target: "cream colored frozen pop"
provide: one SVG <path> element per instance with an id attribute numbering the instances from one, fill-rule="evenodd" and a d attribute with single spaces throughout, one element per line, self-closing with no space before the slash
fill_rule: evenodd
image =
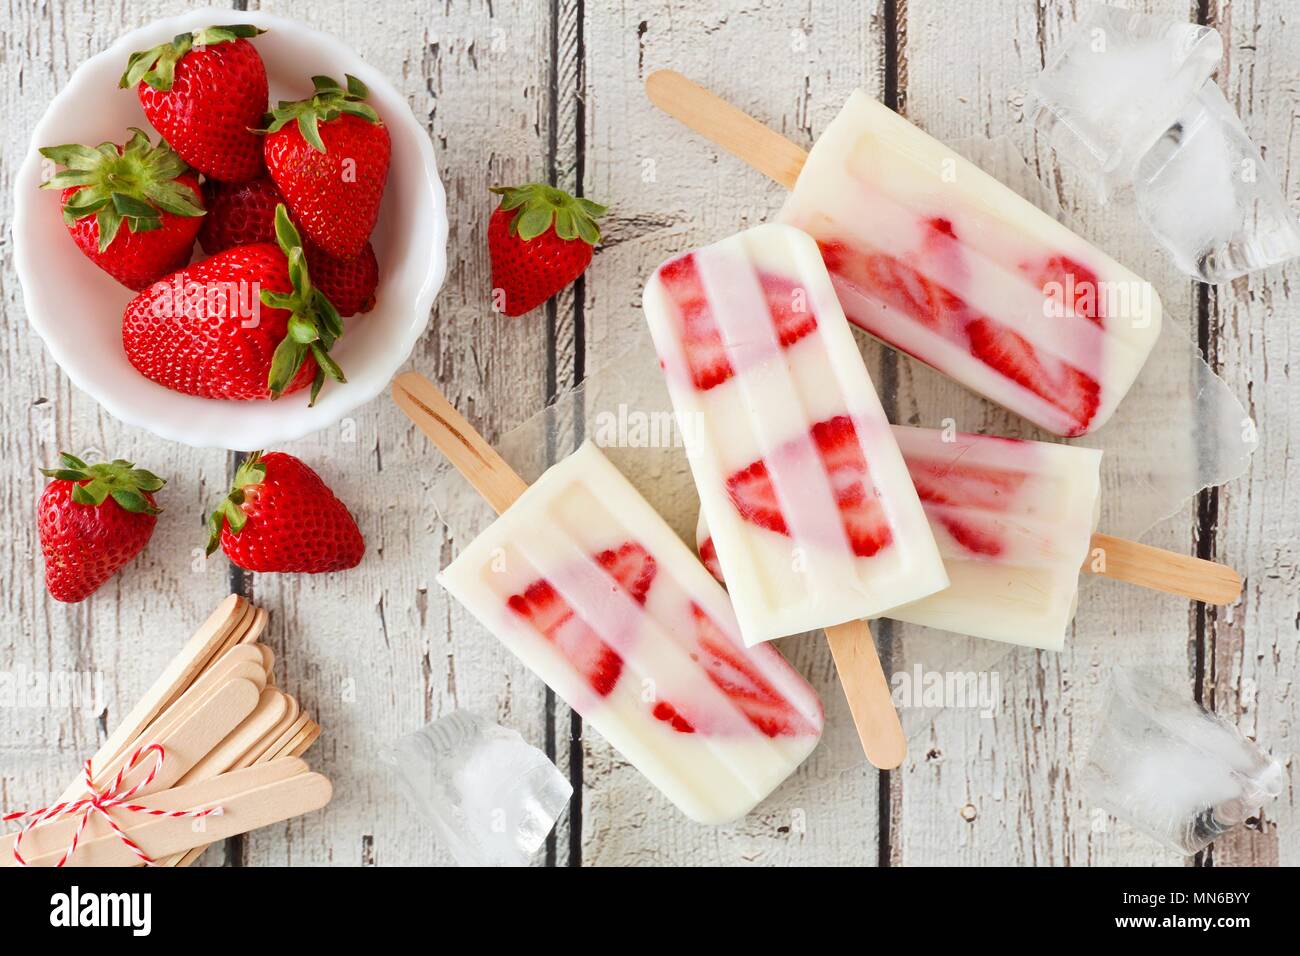
<path id="1" fill-rule="evenodd" d="M 527 487 L 427 381 L 410 372 L 395 382 L 394 398 L 502 514 L 437 577 L 440 583 L 507 647 L 693 820 L 715 825 L 739 819 L 778 786 L 816 746 L 824 724 L 821 705 L 813 690 L 771 646 L 745 648 L 727 596 L 687 547 L 594 444 L 587 443 Z"/>
<path id="2" fill-rule="evenodd" d="M 1074 616 L 1081 570 L 1212 603 L 1232 603 L 1240 594 L 1241 580 L 1230 567 L 1094 532 L 1099 512 L 1099 451 L 1084 447 L 899 426 L 892 428 L 933 531 L 952 584 L 946 590 L 884 613 L 886 617 L 967 635 L 1045 649 L 1060 650 Z M 702 560 L 720 580 L 723 575 L 702 513 L 696 535 Z"/>
<path id="3" fill-rule="evenodd" d="M 757 227 L 664 263 L 649 280 L 642 299 L 696 482 L 746 644 L 875 616 L 938 591 L 948 584 L 934 539 L 814 241 L 798 230 L 774 224 Z"/>
<path id="4" fill-rule="evenodd" d="M 1059 651 L 1074 614 L 1080 569 L 1087 556 L 1098 515 L 1100 450 L 894 425 L 893 430 L 935 536 L 951 583 L 946 590 L 885 613 L 890 618 L 978 637 Z M 715 574 L 720 574 L 703 515 L 697 532 L 700 556 Z"/>
<path id="5" fill-rule="evenodd" d="M 780 217 L 817 240 L 847 317 L 866 331 L 1057 435 L 1078 436 L 1105 424 L 1131 386 L 1159 335 L 1162 303 L 1149 284 L 1004 185 L 863 92 L 857 90 L 808 153 L 679 74 L 661 70 L 647 78 L 648 95 L 659 106 L 793 190 Z"/>

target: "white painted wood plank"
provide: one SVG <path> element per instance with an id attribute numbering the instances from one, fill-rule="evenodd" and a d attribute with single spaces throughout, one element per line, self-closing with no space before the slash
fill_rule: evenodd
<path id="1" fill-rule="evenodd" d="M 1300 807 L 1296 735 L 1300 722 L 1300 696 L 1296 692 L 1300 669 L 1297 515 L 1300 481 L 1295 449 L 1300 446 L 1300 391 L 1296 387 L 1296 369 L 1300 367 L 1299 307 L 1294 297 L 1300 270 L 1294 263 L 1221 286 L 1212 299 L 1218 358 L 1224 377 L 1246 398 L 1260 439 L 1249 474 L 1220 492 L 1215 549 L 1222 559 L 1238 564 L 1246 574 L 1245 596 L 1239 605 L 1211 615 L 1205 698 L 1216 710 L 1284 762 L 1287 782 L 1282 797 L 1264 810 L 1258 829 L 1244 828 L 1215 843 L 1212 855 L 1215 866 L 1300 865 Z M 1225 65 L 1217 79 L 1255 139 L 1293 206 L 1300 200 L 1300 140 L 1298 129 L 1300 74 L 1295 55 L 1300 46 L 1300 19 L 1285 5 L 1235 0 L 1214 5 L 1212 19 L 1225 37 Z"/>
<path id="2" fill-rule="evenodd" d="M 910 763 L 891 781 L 898 810 L 890 842 L 893 861 L 901 865 L 1177 864 L 1178 858 L 1120 827 L 1096 832 L 1090 805 L 1077 786 L 1078 774 L 1105 698 L 1107 676 L 1112 665 L 1139 663 L 1159 668 L 1192 693 L 1188 603 L 1104 581 L 1084 581 L 1074 629 L 1062 654 L 1007 649 L 909 626 L 897 628 L 894 663 L 908 671 L 987 670 L 998 676 L 1003 694 L 998 714 L 989 720 L 963 708 L 913 714 L 907 725 L 921 733 Z M 1018 121 L 1020 95 L 1077 16 L 1074 5 L 1003 0 L 977 5 L 909 5 L 899 58 L 904 115 L 943 141 L 1005 133 Z M 1154 284 L 1164 301 L 1167 321 L 1196 329 L 1192 285 L 1168 264 L 1145 233 L 1128 227 L 1117 210 L 1097 208 L 1078 177 L 1043 153 L 1041 167 L 1083 233 Z M 898 365 L 898 418 L 931 427 L 951 417 L 960 429 L 1001 434 L 1026 434 L 1018 420 L 914 362 L 903 360 Z M 1148 542 L 1184 552 L 1192 550 L 1193 512 L 1190 506 L 1147 536 Z M 1150 437 L 1149 429 L 1117 421 L 1103 431 L 1108 457 L 1136 453 Z M 1178 19 L 1187 18 L 1187 4 L 1154 1 L 1133 6 Z M 1144 383 L 1178 391 L 1188 379 L 1185 368 L 1164 368 L 1168 382 Z M 1124 494 L 1124 489 L 1104 485 L 1102 529 L 1106 529 L 1106 502 Z"/>
<path id="3" fill-rule="evenodd" d="M 815 13 L 785 4 L 657 2 L 621 7 L 588 3 L 585 37 L 586 63 L 587 195 L 612 207 L 604 223 L 604 241 L 586 281 L 587 369 L 604 367 L 645 332 L 640 293 L 646 276 L 666 258 L 774 217 L 785 191 L 702 140 L 653 107 L 644 95 L 643 78 L 654 69 L 673 68 L 702 82 L 805 145 L 829 121 L 853 87 L 877 88 L 882 53 L 880 16 L 869 3 L 816 4 Z M 720 830 L 690 825 L 599 737 L 586 736 L 583 861 L 596 864 L 873 864 L 877 857 L 877 773 L 867 766 L 849 726 L 848 714 L 825 643 L 819 638 L 794 638 L 780 646 L 817 688 L 827 707 L 828 736 L 805 765 L 740 825 Z M 664 450 L 620 451 L 616 459 L 661 508 L 680 534 L 693 543 L 697 501 L 688 483 L 675 499 L 663 496 Z M 630 377 L 658 374 L 646 353 L 647 369 L 626 369 Z"/>
<path id="4" fill-rule="evenodd" d="M 459 550 L 486 514 L 453 475 L 457 512 L 448 516 L 454 534 L 441 528 L 431 493 L 437 453 L 385 396 L 355 415 L 355 441 L 336 428 L 295 444 L 290 450 L 318 468 L 356 515 L 368 542 L 367 558 L 356 571 L 322 577 L 254 575 L 253 597 L 275 611 L 273 642 L 289 668 L 285 688 L 298 691 L 326 730 L 308 758 L 335 783 L 335 799 L 324 814 L 252 835 L 247 840 L 248 863 L 417 864 L 448 860 L 394 788 L 375 751 L 386 741 L 455 708 L 470 708 L 514 728 L 539 747 L 545 740 L 544 686 L 446 596 L 433 577 Z M 410 364 L 439 383 L 453 403 L 492 438 L 545 404 L 546 328 L 537 315 L 511 320 L 491 312 L 486 226 L 495 202 L 487 187 L 542 177 L 546 139 L 546 105 L 548 20 L 544 5 L 478 3 L 436 8 L 413 1 L 399 4 L 297 3 L 268 4 L 264 7 L 341 36 L 405 92 L 413 110 L 428 125 L 448 193 L 450 270 L 427 333 Z"/>
<path id="5" fill-rule="evenodd" d="M 84 676 L 93 692 L 89 701 L 24 696 L 13 706 L 0 706 L 0 808 L 30 807 L 55 798 L 197 626 L 228 591 L 223 569 L 195 564 L 192 549 L 202 544 L 201 508 L 225 482 L 225 456 L 219 452 L 198 452 L 163 441 L 114 421 L 67 381 L 28 324 L 12 260 L 12 241 L 7 228 L 0 246 L 4 261 L 0 274 L 0 366 L 4 374 L 4 401 L 0 406 L 0 441 L 5 479 L 0 499 L 9 521 L 0 552 L 0 571 L 7 583 L 0 607 L 0 671 L 30 692 L 30 678 L 62 680 Z M 71 606 L 55 602 L 46 594 L 34 513 L 45 480 L 36 469 L 54 460 L 59 450 L 131 459 L 170 480 L 159 501 L 165 510 L 145 553 L 86 602 Z M 123 30 L 122 10 L 88 2 L 13 5 L 1 23 L 0 110 L 10 134 L 0 144 L 0 187 L 7 210 L 12 208 L 13 177 L 26 152 L 29 134 L 52 97 L 81 62 L 116 38 Z M 144 20 L 179 12 L 185 4 L 148 2 L 133 5 L 131 16 Z M 92 268 L 68 240 L 69 269 Z"/>

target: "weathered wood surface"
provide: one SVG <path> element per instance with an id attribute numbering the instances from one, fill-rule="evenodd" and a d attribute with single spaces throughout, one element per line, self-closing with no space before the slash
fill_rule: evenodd
<path id="1" fill-rule="evenodd" d="M 386 399 L 290 449 L 316 466 L 358 515 L 370 550 L 359 570 L 317 579 L 253 575 L 234 581 L 270 611 L 281 684 L 296 693 L 326 729 L 308 758 L 336 782 L 328 811 L 213 848 L 204 861 L 349 865 L 448 862 L 394 789 L 376 751 L 388 740 L 458 706 L 485 712 L 550 751 L 579 791 L 540 864 L 1178 864 L 1179 858 L 1095 814 L 1078 787 L 1078 772 L 1115 663 L 1153 664 L 1288 759 L 1297 717 L 1297 469 L 1300 399 L 1288 375 L 1298 361 L 1289 267 L 1199 295 L 1122 216 L 1086 201 L 1078 181 L 1040 152 L 1038 168 L 1084 232 L 1157 284 L 1169 316 L 1200 341 L 1259 425 L 1260 445 L 1247 476 L 1188 505 L 1145 540 L 1234 563 L 1248 578 L 1240 605 L 1202 614 L 1176 600 L 1103 581 L 1085 581 L 1074 638 L 1059 656 L 981 645 L 901 626 L 879 627 L 887 668 L 984 668 L 1001 681 L 995 717 L 964 709 L 906 711 L 913 751 L 903 769 L 884 778 L 860 762 L 825 642 L 789 640 L 782 646 L 824 696 L 831 730 L 806 767 L 742 824 L 717 831 L 690 824 L 444 595 L 432 580 L 487 511 L 434 474 L 437 455 Z M 940 5 L 888 0 L 817 3 L 806 9 L 770 2 L 521 3 L 331 3 L 263 3 L 264 8 L 340 35 L 401 88 L 437 148 L 451 216 L 449 277 L 410 365 L 428 375 L 492 439 L 619 355 L 639 331 L 642 278 L 667 255 L 770 218 L 784 193 L 651 109 L 641 90 L 646 72 L 668 66 L 697 78 L 806 146 L 859 85 L 946 141 L 1010 130 L 1025 86 L 1078 13 L 1071 4 L 1022 0 Z M 224 558 L 195 562 L 202 512 L 229 479 L 229 456 L 175 447 L 117 423 L 69 385 L 26 326 L 7 233 L 2 240 L 4 505 L 14 517 L 0 555 L 7 576 L 0 671 L 101 674 L 102 702 L 0 709 L 0 807 L 30 806 L 57 792 L 232 582 Z M 45 596 L 31 510 L 40 485 L 34 468 L 64 448 L 130 456 L 171 478 L 156 539 L 141 563 L 82 606 L 67 609 Z M 546 310 L 515 321 L 491 314 L 485 237 L 492 184 L 548 177 L 611 205 L 603 245 L 587 278 Z M 6 205 L 30 127 L 78 63 L 130 27 L 187 9 L 181 2 L 144 2 L 123 10 L 81 0 L 27 1 L 1 23 L 7 138 L 0 151 Z M 1207 9 L 1226 39 L 1227 63 L 1219 78 L 1294 199 L 1300 197 L 1300 155 L 1295 144 L 1300 27 L 1279 4 L 1222 0 Z M 966 430 L 1006 431 L 1011 419 L 934 374 L 863 339 L 869 366 L 896 420 L 930 424 L 951 416 Z M 1295 767 L 1288 763 L 1290 786 L 1260 824 L 1214 847 L 1213 863 L 1300 863 Z M 1156 0 L 1140 7 L 1185 20 L 1196 6 Z M 676 502 L 671 518 L 687 533 L 689 502 Z M 556 452 L 573 446 L 573 430 L 555 435 Z"/>

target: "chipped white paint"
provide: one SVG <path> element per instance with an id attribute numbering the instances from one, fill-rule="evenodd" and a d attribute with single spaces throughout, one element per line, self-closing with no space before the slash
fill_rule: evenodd
<path id="1" fill-rule="evenodd" d="M 595 4 L 537 3 L 298 2 L 262 5 L 344 37 L 403 89 L 436 146 L 449 198 L 451 267 L 428 333 L 412 357 L 492 439 L 528 417 L 553 394 L 615 357 L 640 325 L 640 281 L 665 256 L 771 217 L 783 193 L 655 112 L 641 93 L 646 72 L 668 65 L 701 79 L 807 145 L 855 85 L 886 95 L 885 0 L 821 2 L 802 8 L 769 2 Z M 898 626 L 884 639 L 896 668 L 947 666 L 964 657 L 998 671 L 1004 701 L 992 720 L 968 710 L 906 714 L 913 753 L 881 795 L 879 775 L 858 760 L 824 643 L 786 641 L 791 659 L 824 694 L 831 728 L 822 747 L 792 781 L 740 825 L 716 831 L 687 823 L 600 739 L 584 734 L 572 763 L 582 776 L 580 833 L 561 823 L 553 861 L 586 863 L 875 864 L 885 847 L 892 864 L 1179 863 L 1126 829 L 1099 825 L 1076 783 L 1111 663 L 1157 663 L 1193 692 L 1199 623 L 1188 605 L 1107 582 L 1086 582 L 1074 639 L 1063 655 L 1001 650 Z M 321 578 L 250 577 L 251 598 L 270 609 L 281 684 L 295 691 L 326 729 L 310 756 L 337 784 L 329 810 L 211 850 L 204 862 L 366 864 L 446 862 L 427 828 L 412 818 L 374 754 L 383 742 L 457 706 L 477 709 L 517 728 L 538 746 L 552 737 L 561 768 L 571 767 L 570 713 L 444 596 L 432 579 L 461 541 L 487 514 L 435 475 L 436 454 L 385 399 L 342 426 L 289 447 L 317 467 L 359 516 L 370 550 L 358 571 Z M 203 511 L 227 482 L 227 456 L 175 447 L 112 421 L 69 385 L 27 329 L 6 240 L 0 286 L 6 400 L 0 408 L 4 509 L 14 517 L 0 559 L 12 585 L 4 594 L 0 670 L 101 672 L 104 707 L 0 709 L 0 807 L 29 805 L 57 792 L 230 584 L 224 558 L 194 566 Z M 1220 491 L 1213 553 L 1249 575 L 1243 604 L 1209 615 L 1204 627 L 1206 699 L 1280 753 L 1294 749 L 1297 594 L 1296 515 L 1300 401 L 1287 373 L 1300 362 L 1288 289 L 1295 267 L 1223 287 L 1209 298 L 1213 359 L 1259 423 L 1261 443 L 1249 475 Z M 977 5 L 897 3 L 896 87 L 904 114 L 946 140 L 1005 130 L 1016 118 L 1019 93 L 1074 15 L 1067 3 L 1002 0 Z M 40 484 L 34 469 L 64 447 L 132 457 L 170 478 L 158 532 L 144 559 L 84 605 L 67 609 L 45 597 L 31 513 Z M 554 311 L 511 321 L 491 314 L 485 237 L 492 184 L 552 176 L 612 205 L 603 246 L 582 288 L 560 296 Z M 30 127 L 78 63 L 128 27 L 187 8 L 180 2 L 133 3 L 127 13 L 85 0 L 23 0 L 3 23 L 3 115 L 14 134 L 0 145 L 5 200 Z M 1273 3 L 1219 0 L 1210 14 L 1226 35 L 1229 65 L 1220 78 L 1294 198 L 1300 196 L 1295 56 L 1300 27 Z M 1044 154 L 1039 168 L 1088 235 L 1157 284 L 1171 318 L 1196 328 L 1196 290 L 1169 267 L 1138 229 L 1080 199 L 1084 192 Z M 863 349 L 899 420 L 928 422 L 950 415 L 968 429 L 999 431 L 1009 420 L 941 378 L 864 340 Z M 1266 815 L 1264 834 L 1247 833 L 1216 847 L 1215 861 L 1300 863 L 1294 765 L 1289 790 Z M 1196 547 L 1197 512 L 1190 506 L 1147 538 L 1180 551 Z M 1153 0 L 1143 7 L 1185 19 L 1188 4 Z"/>

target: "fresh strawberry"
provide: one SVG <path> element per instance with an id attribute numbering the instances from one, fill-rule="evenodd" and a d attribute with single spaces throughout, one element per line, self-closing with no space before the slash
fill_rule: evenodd
<path id="1" fill-rule="evenodd" d="M 621 675 L 623 664 L 621 656 L 606 644 L 587 623 L 575 615 L 572 609 L 548 581 L 538 580 L 527 587 L 523 593 L 511 596 L 507 602 L 512 611 L 524 618 L 540 635 L 556 644 L 564 655 L 598 695 L 604 698 L 613 690 Z"/>
<path id="2" fill-rule="evenodd" d="M 367 240 L 360 254 L 351 260 L 341 260 L 329 255 L 309 240 L 304 240 L 304 250 L 312 281 L 331 302 L 342 318 L 368 312 L 374 307 L 379 279 L 379 267 L 372 244 Z"/>
<path id="3" fill-rule="evenodd" d="M 706 391 L 730 379 L 734 373 L 721 332 L 714 320 L 693 252 L 663 264 L 658 273 L 659 279 L 673 303 L 680 322 L 680 341 L 696 388 Z M 787 279 L 766 273 L 759 273 L 759 282 L 781 347 L 788 348 L 816 329 L 816 316 L 806 308 L 806 297 L 800 296 L 801 288 Z"/>
<path id="4" fill-rule="evenodd" d="M 151 124 L 188 164 L 207 176 L 223 182 L 238 183 L 256 178 L 263 171 L 262 144 L 257 133 L 268 105 L 268 84 L 264 63 L 248 39 L 264 32 L 251 25 L 210 26 L 197 32 L 182 34 L 159 46 L 131 55 L 119 85 L 123 88 L 136 87 L 138 99 Z"/>
<path id="5" fill-rule="evenodd" d="M 256 572 L 324 573 L 349 569 L 359 564 L 365 552 L 365 543 L 352 515 L 315 472 L 297 458 L 281 452 L 251 453 L 238 469 L 230 492 L 211 516 L 207 554 L 212 554 L 219 544 L 231 562 L 244 569 Z"/>
<path id="6" fill-rule="evenodd" d="M 87 598 L 144 549 L 153 533 L 159 511 L 152 494 L 163 487 L 164 480 L 123 460 L 91 465 L 64 452 L 58 469 L 42 469 L 43 474 L 53 479 L 41 495 L 37 510 L 39 534 L 45 563 L 47 588 L 53 599 L 74 604 Z"/>
<path id="7" fill-rule="evenodd" d="M 264 176 L 245 183 L 229 184 L 209 180 L 202 185 L 207 212 L 198 235 L 199 242 L 206 254 L 213 255 L 236 246 L 276 241 L 274 220 L 276 207 L 283 202 L 278 190 L 268 176 Z"/>
<path id="8" fill-rule="evenodd" d="M 813 425 L 811 436 L 822 460 L 852 550 L 857 556 L 870 557 L 892 541 L 891 528 L 872 484 L 852 420 L 847 416 L 837 416 Z M 742 517 L 755 524 L 781 534 L 790 534 L 765 461 L 761 459 L 730 476 L 726 483 L 729 496 Z"/>
<path id="9" fill-rule="evenodd" d="M 306 100 L 280 103 L 270 114 L 263 148 L 266 167 L 305 236 L 335 258 L 350 260 L 361 254 L 377 219 L 389 168 L 391 146 L 389 133 L 375 111 L 364 102 L 369 92 L 362 82 L 348 75 L 346 91 L 328 76 L 314 76 L 314 95 Z"/>
<path id="10" fill-rule="evenodd" d="M 1010 329 L 986 318 L 980 318 L 968 323 L 967 330 L 972 355 L 1065 413 L 1072 423 L 1065 433 L 1068 438 L 1085 433 L 1100 404 L 1100 388 L 1097 382 L 1085 373 L 1052 356 L 1039 353 L 1029 341 Z"/>
<path id="11" fill-rule="evenodd" d="M 266 243 L 235 247 L 180 271 L 135 297 L 127 306 L 123 319 L 123 345 L 130 363 L 147 378 L 176 391 L 209 398 L 248 400 L 274 398 L 312 385 L 311 399 L 314 403 L 326 376 L 344 382 L 343 372 L 327 353 L 344 330 L 341 320 L 328 298 L 310 282 L 301 238 L 281 205 L 276 212 L 277 245 Z"/>
<path id="12" fill-rule="evenodd" d="M 699 661 L 709 678 L 741 711 L 753 726 L 769 737 L 802 735 L 816 733 L 817 729 L 773 686 L 755 666 L 751 655 L 762 651 L 746 652 L 739 643 L 714 622 L 704 610 L 693 602 L 691 607 L 699 650 Z"/>
<path id="13" fill-rule="evenodd" d="M 40 148 L 41 155 L 67 168 L 49 178 L 42 188 L 60 189 L 63 219 L 75 243 L 89 259 L 128 288 L 138 291 L 189 261 L 204 211 L 197 178 L 164 142 L 152 147 L 145 133 L 133 128 L 131 137 L 123 147 L 108 142 L 96 147 L 68 145 Z"/>
<path id="14" fill-rule="evenodd" d="M 594 247 L 601 239 L 596 219 L 606 211 L 605 207 L 581 197 L 576 198 L 552 186 L 535 183 L 517 187 L 496 187 L 490 190 L 503 198 L 489 220 L 488 245 L 491 262 L 494 307 L 509 317 L 527 313 L 560 292 L 579 277 L 591 262 Z"/>
<path id="15" fill-rule="evenodd" d="M 274 183 L 266 176 L 247 183 L 230 185 L 208 181 L 202 186 L 208 212 L 198 241 L 210 256 L 236 246 L 275 241 L 275 210 L 283 201 Z M 329 255 L 309 239 L 303 239 L 303 248 L 312 281 L 330 301 L 342 318 L 369 311 L 374 305 L 378 279 L 378 264 L 372 244 L 367 240 L 360 255 L 351 260 L 341 260 Z"/>

